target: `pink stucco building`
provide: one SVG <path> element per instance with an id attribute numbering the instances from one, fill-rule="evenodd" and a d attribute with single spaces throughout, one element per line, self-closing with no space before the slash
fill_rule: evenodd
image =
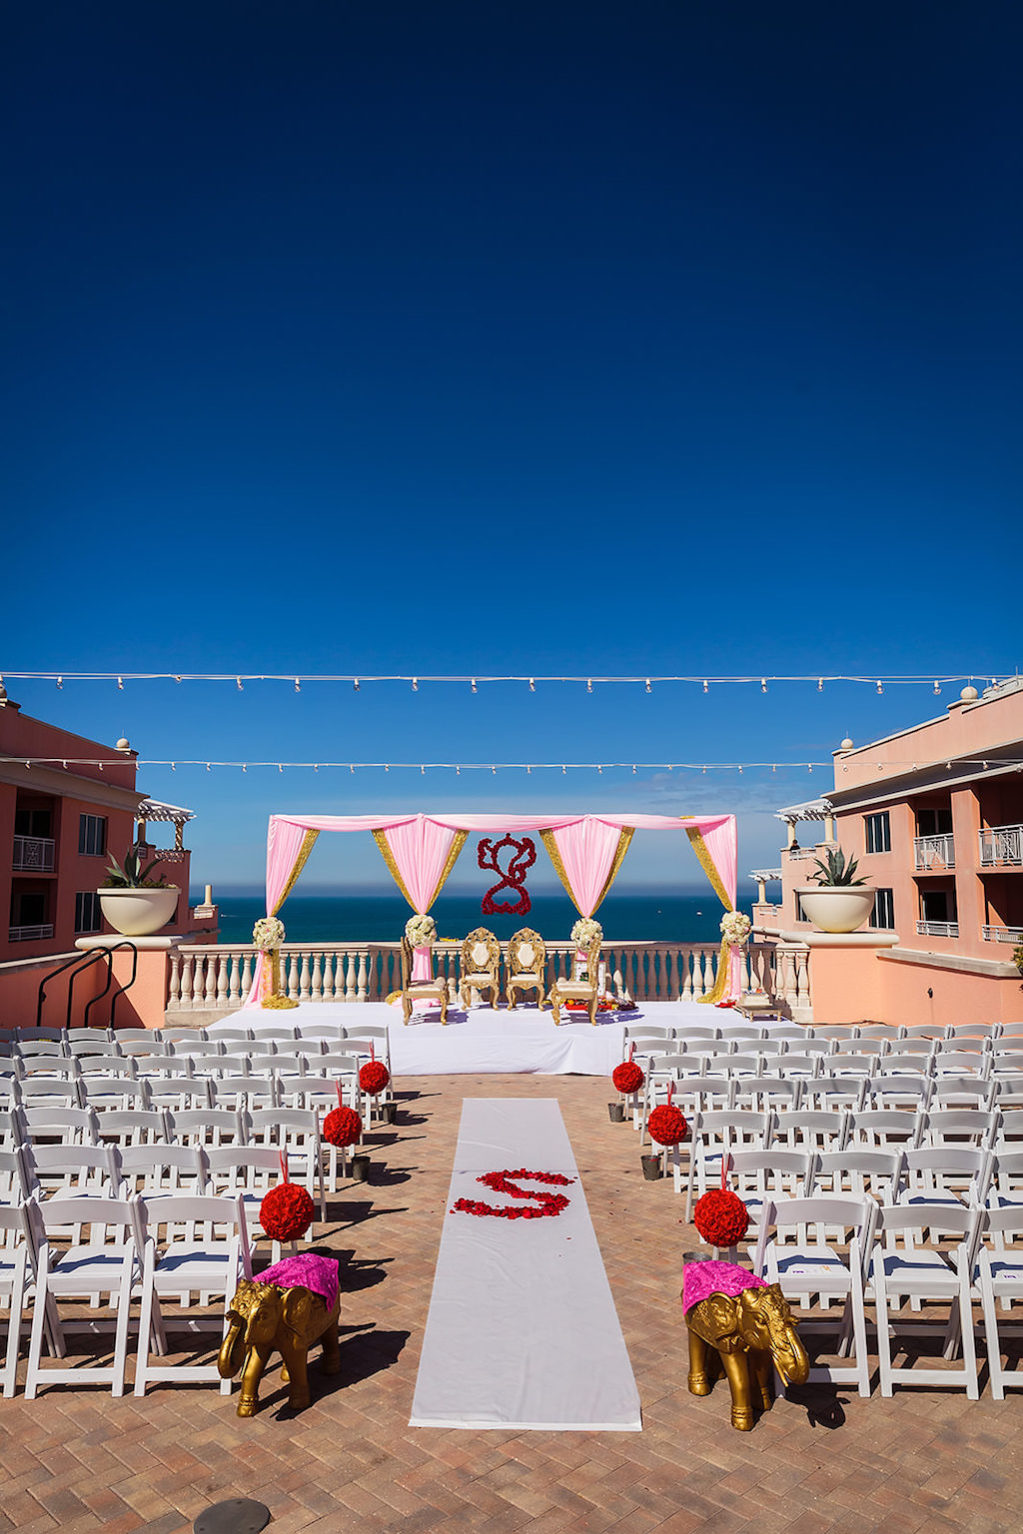
<path id="1" fill-rule="evenodd" d="M 834 788 L 825 797 L 778 811 L 789 832 L 778 870 L 759 870 L 761 900 L 754 909 L 755 924 L 793 981 L 793 1013 L 818 1022 L 877 1021 L 912 1024 L 1023 1020 L 1023 980 L 1012 961 L 1013 947 L 1023 941 L 1023 679 L 1013 679 L 979 694 L 969 687 L 941 715 L 860 748 L 845 740 L 835 754 Z M 871 925 L 845 937 L 820 933 L 803 916 L 797 890 L 807 883 L 820 850 L 836 843 L 859 863 L 858 871 L 876 891 Z M 765 885 L 771 875 L 779 875 L 782 893 L 776 904 L 767 903 Z"/>
<path id="2" fill-rule="evenodd" d="M 100 942 L 113 931 L 102 917 L 98 893 L 112 856 L 121 861 L 131 846 L 143 844 L 148 861 L 159 859 L 153 874 L 180 888 L 176 912 L 161 933 L 162 940 L 185 936 L 215 941 L 217 914 L 214 907 L 189 908 L 190 853 L 183 845 L 183 826 L 193 817 L 190 811 L 152 801 L 136 788 L 136 755 L 125 740 L 113 748 L 27 716 L 0 685 L 0 909 L 8 914 L 0 929 L 0 992 L 8 1010 L 16 996 L 18 1020 L 46 969 L 91 941 Z M 149 845 L 148 826 L 163 822 L 173 836 L 173 845 Z"/>

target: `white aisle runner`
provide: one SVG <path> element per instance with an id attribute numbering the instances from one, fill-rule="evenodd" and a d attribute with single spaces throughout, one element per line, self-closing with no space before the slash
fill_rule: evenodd
<path id="1" fill-rule="evenodd" d="M 556 1100 L 465 1099 L 412 1412 L 409 1425 L 460 1428 L 640 1431 L 642 1424 L 638 1392 L 569 1141 Z M 475 1181 L 481 1173 L 521 1169 L 562 1174 L 576 1179 L 569 1187 L 546 1189 L 568 1195 L 569 1205 L 556 1217 L 512 1220 L 451 1212 L 457 1198 L 521 1207 L 523 1203 Z M 523 1180 L 520 1186 L 537 1190 L 544 1185 Z"/>

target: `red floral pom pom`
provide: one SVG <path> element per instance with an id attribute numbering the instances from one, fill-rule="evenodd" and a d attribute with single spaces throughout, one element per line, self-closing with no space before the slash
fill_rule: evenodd
<path id="1" fill-rule="evenodd" d="M 267 1193 L 260 1204 L 260 1223 L 266 1235 L 272 1239 L 282 1242 L 291 1242 L 305 1235 L 314 1220 L 315 1207 L 311 1197 L 306 1189 L 289 1181 L 284 1181 Z"/>
<path id="2" fill-rule="evenodd" d="M 325 1140 L 337 1147 L 343 1148 L 355 1144 L 361 1137 L 363 1125 L 360 1115 L 348 1106 L 340 1106 L 326 1115 L 323 1125 L 322 1135 Z"/>
<path id="3" fill-rule="evenodd" d="M 362 1066 L 359 1073 L 360 1089 L 372 1095 L 376 1095 L 387 1087 L 390 1081 L 390 1074 L 386 1066 L 382 1062 L 372 1059 Z"/>
<path id="4" fill-rule="evenodd" d="M 612 1072 L 612 1081 L 615 1087 L 620 1093 L 627 1095 L 637 1092 L 644 1084 L 644 1074 L 640 1066 L 632 1060 L 622 1061 Z"/>
<path id="5" fill-rule="evenodd" d="M 650 1114 L 647 1126 L 651 1137 L 656 1143 L 666 1146 L 676 1145 L 684 1139 L 688 1131 L 687 1123 L 681 1111 L 671 1103 L 656 1107 Z"/>
<path id="6" fill-rule="evenodd" d="M 694 1222 L 701 1237 L 710 1245 L 720 1248 L 735 1246 L 745 1235 L 749 1225 L 749 1215 L 745 1205 L 735 1193 L 725 1189 L 712 1189 L 703 1195 L 697 1203 L 694 1212 Z"/>

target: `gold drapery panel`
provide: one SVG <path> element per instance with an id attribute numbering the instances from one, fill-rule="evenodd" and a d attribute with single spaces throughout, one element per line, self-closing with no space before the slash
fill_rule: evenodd
<path id="1" fill-rule="evenodd" d="M 389 872 L 394 879 L 403 897 L 412 909 L 419 914 L 426 914 L 438 898 L 464 846 L 468 833 L 463 830 L 456 831 L 443 869 L 424 912 L 419 911 L 406 886 L 386 837 L 386 833 L 382 828 L 371 832 Z"/>
<path id="2" fill-rule="evenodd" d="M 731 911 L 734 907 L 725 889 L 700 831 L 696 828 L 685 827 L 686 832 L 695 853 L 716 894 L 727 912 Z"/>
<path id="3" fill-rule="evenodd" d="M 295 863 L 288 878 L 281 894 L 270 914 L 276 916 L 292 890 L 304 868 L 319 835 L 319 831 L 310 829 L 305 832 Z"/>
<path id="4" fill-rule="evenodd" d="M 540 830 L 539 834 L 552 862 L 559 879 L 580 915 L 585 915 L 575 897 L 556 843 L 553 830 Z M 620 833 L 617 846 L 607 878 L 594 908 L 594 914 L 611 888 L 630 845 L 634 832 L 634 828 L 623 828 Z"/>
<path id="5" fill-rule="evenodd" d="M 731 953 L 729 945 L 723 940 L 719 951 L 717 972 L 714 985 L 711 991 L 704 996 L 698 998 L 698 1002 L 702 1004 L 715 1004 L 723 999 L 728 983 Z"/>

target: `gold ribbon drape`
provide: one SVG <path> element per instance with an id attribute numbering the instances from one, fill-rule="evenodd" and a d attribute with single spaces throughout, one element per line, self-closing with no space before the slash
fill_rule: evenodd
<path id="1" fill-rule="evenodd" d="M 552 830 L 540 830 L 540 836 L 552 862 L 559 879 L 580 915 L 593 914 L 584 912 L 579 905 L 570 883 Z M 634 828 L 623 828 L 620 833 L 616 849 L 609 872 L 594 908 L 595 913 L 610 889 L 618 873 L 634 834 Z"/>
<path id="2" fill-rule="evenodd" d="M 727 912 L 734 908 L 707 848 L 701 832 L 695 827 L 686 827 L 686 832 L 698 860 L 719 899 Z M 719 951 L 717 971 L 714 984 L 710 992 L 698 999 L 701 1004 L 715 1004 L 722 999 L 727 988 L 730 963 L 730 947 L 723 939 Z"/>
<path id="3" fill-rule="evenodd" d="M 419 911 L 406 886 L 386 837 L 386 831 L 377 828 L 372 833 L 389 872 L 397 884 L 402 895 L 413 910 L 425 916 L 439 896 L 464 846 L 468 833 L 463 830 L 456 831 L 443 868 L 437 883 L 427 903 L 424 911 Z"/>
<path id="4" fill-rule="evenodd" d="M 294 886 L 303 870 L 318 837 L 320 831 L 310 829 L 305 832 L 296 860 L 280 895 L 269 915 L 277 915 Z"/>

